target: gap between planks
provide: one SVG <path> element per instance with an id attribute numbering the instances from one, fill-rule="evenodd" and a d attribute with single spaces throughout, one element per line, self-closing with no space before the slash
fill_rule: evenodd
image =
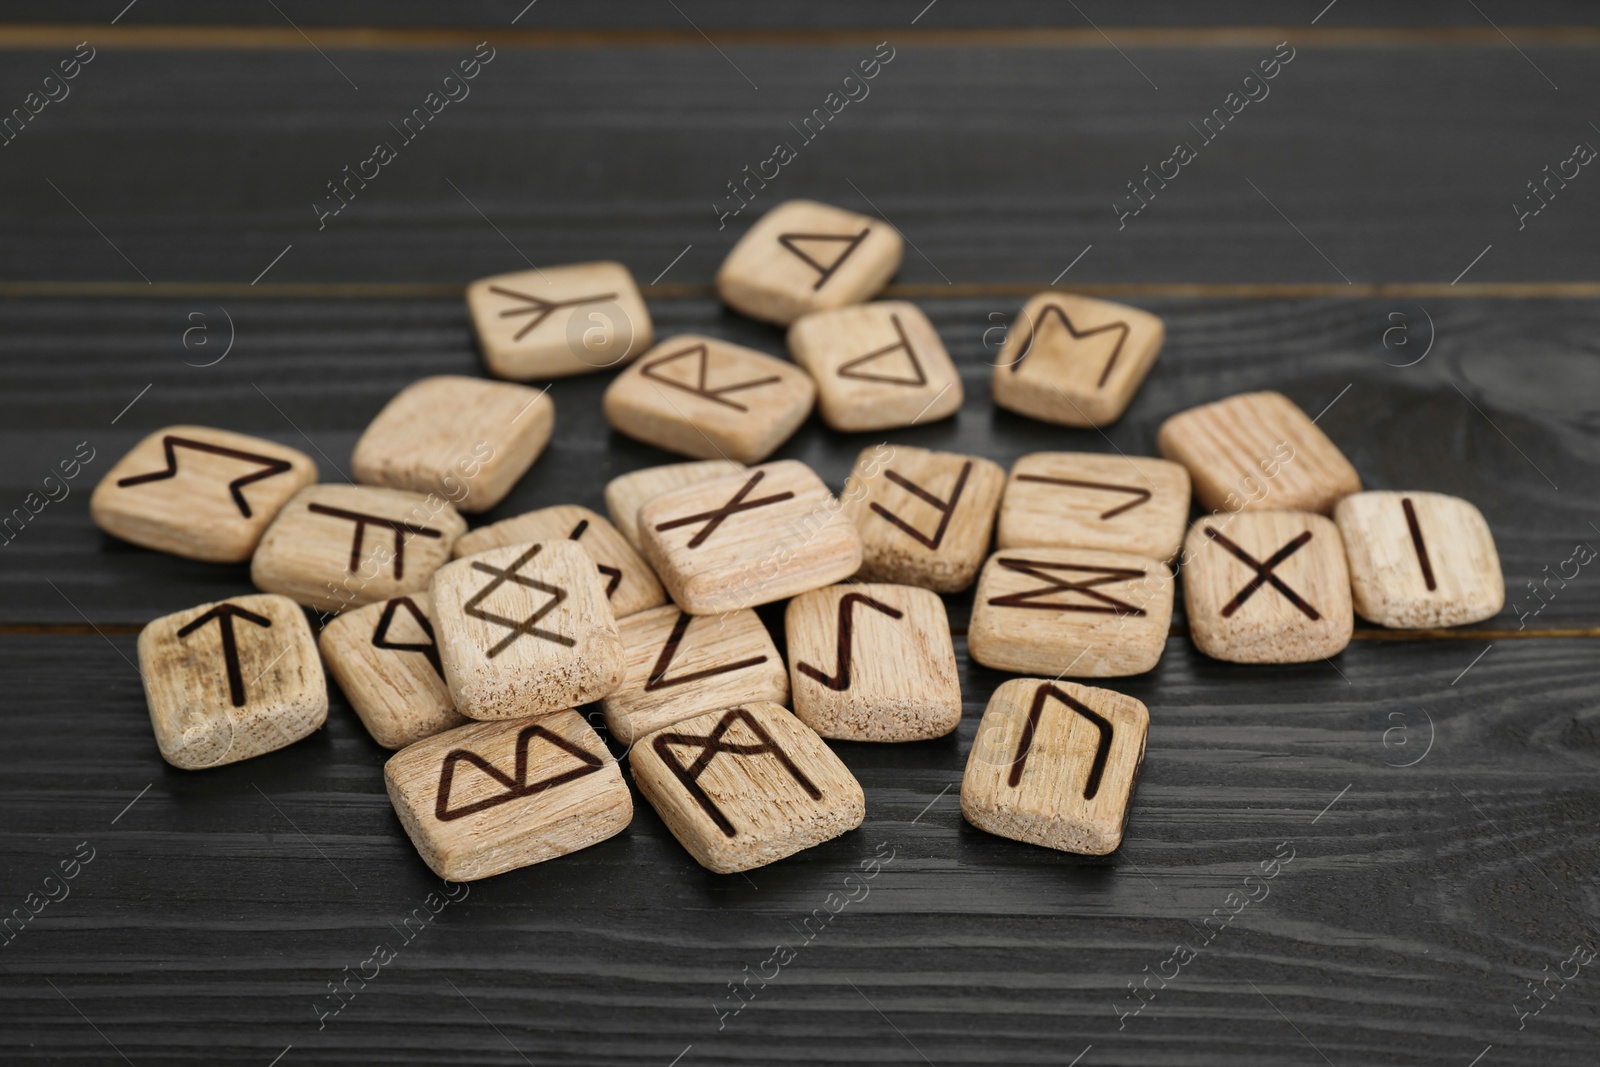
<path id="1" fill-rule="evenodd" d="M 351 26 L 307 26 L 310 36 L 291 26 L 0 24 L 0 49 L 48 49 L 71 47 L 90 35 L 96 48 L 126 49 L 363 50 L 469 47 L 485 41 L 497 47 L 535 49 L 739 46 L 860 46 L 892 39 L 896 44 L 922 47 L 1062 49 L 1269 47 L 1290 38 L 1300 47 L 1367 48 L 1414 46 L 1464 48 L 1503 47 L 1508 37 L 1526 46 L 1585 48 L 1600 45 L 1600 27 L 1579 25 L 1410 27 L 1260 26 L 1184 27 L 1072 27 L 944 28 L 899 26 L 871 29 L 716 29 L 712 28 L 544 29 L 509 27 L 384 28 Z"/>

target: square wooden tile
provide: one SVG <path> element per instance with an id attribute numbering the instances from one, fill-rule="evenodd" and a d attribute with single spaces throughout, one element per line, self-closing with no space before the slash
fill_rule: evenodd
<path id="1" fill-rule="evenodd" d="M 730 307 L 755 318 L 784 326 L 810 311 L 860 303 L 880 292 L 900 266 L 904 243 L 896 230 L 883 221 L 810 200 L 792 200 L 781 203 L 761 217 L 735 245 L 717 273 L 716 284 L 719 295 Z"/>
<path id="2" fill-rule="evenodd" d="M 1132 794 L 1145 752 L 1149 715 L 1143 702 L 1110 690 L 1036 678 L 1021 678 L 1002 683 L 989 701 L 968 759 L 961 786 L 961 811 L 969 823 L 992 834 L 1063 851 L 1092 855 L 1108 854 L 1120 846 L 1130 811 Z"/>
<path id="3" fill-rule="evenodd" d="M 790 690 L 785 666 L 766 628 L 753 610 L 735 611 L 713 617 L 688 615 L 673 604 L 631 616 L 618 624 L 628 663 L 622 687 L 603 699 L 604 719 L 612 736 L 629 745 L 641 736 L 712 710 L 724 709 L 748 702 L 788 703 Z"/>
<path id="4" fill-rule="evenodd" d="M 479 720 L 531 717 L 569 708 L 604 697 L 621 685 L 625 654 L 595 561 L 576 543 L 558 540 L 493 549 L 440 567 L 430 587 L 439 650 L 446 681 L 458 711 Z"/>
<path id="5" fill-rule="evenodd" d="M 184 769 L 216 767 L 274 751 L 309 735 L 322 727 L 328 712 L 327 688 L 315 641 L 302 610 L 286 597 L 256 594 L 207 604 L 156 619 L 144 627 L 138 638 L 138 653 L 151 722 L 161 754 L 169 764 Z"/>
<path id="6" fill-rule="evenodd" d="M 667 594 L 647 563 L 608 520 L 589 509 L 576 505 L 556 505 L 517 516 L 465 533 L 453 546 L 456 559 L 499 547 L 536 542 L 568 540 L 575 542 L 593 557 L 614 615 L 619 619 L 667 603 Z"/>
<path id="7" fill-rule="evenodd" d="M 927 589 L 905 585 L 848 583 L 804 593 L 790 601 L 784 616 L 796 716 L 824 737 L 844 740 L 898 742 L 942 737 L 957 727 L 963 709 L 949 621 L 941 597 Z"/>
<path id="8" fill-rule="evenodd" d="M 608 513 L 614 525 L 637 550 L 643 553 L 643 540 L 639 533 L 638 510 L 644 503 L 668 492 L 733 474 L 745 469 L 743 464 L 724 459 L 697 462 L 661 465 L 633 471 L 613 478 L 606 485 L 604 493 Z"/>
<path id="9" fill-rule="evenodd" d="M 1006 478 L 1001 467 L 984 458 L 899 445 L 879 444 L 861 451 L 841 497 L 844 511 L 861 533 L 864 555 L 858 579 L 915 585 L 943 593 L 957 592 L 971 586 L 988 551 L 995 516 Z"/>
<path id="10" fill-rule="evenodd" d="M 979 580 L 969 626 L 969 650 L 973 660 L 996 669 L 1068 677 L 1116 677 L 1143 673 L 1154 668 L 1164 651 L 1169 632 L 1174 596 L 1174 580 L 1166 564 L 1146 556 L 1097 550 L 1037 546 L 997 552 L 987 563 Z"/>
<path id="11" fill-rule="evenodd" d="M 1353 634 L 1351 588 L 1343 541 L 1335 524 L 1323 516 L 1303 512 L 1263 511 L 1200 518 L 1192 526 L 1185 542 L 1183 576 L 1186 611 L 1193 640 L 1201 652 L 1218 659 L 1241 663 L 1299 663 L 1328 658 L 1342 651 Z"/>
<path id="12" fill-rule="evenodd" d="M 680 842 L 702 866 L 719 873 L 734 873 L 766 865 L 838 836 L 860 825 L 865 815 L 863 790 L 846 766 L 810 728 L 775 703 L 753 703 L 701 715 L 645 737 L 628 754 L 636 785 Z"/>
<path id="13" fill-rule="evenodd" d="M 787 342 L 791 355 L 816 381 L 820 414 L 830 428 L 847 432 L 895 428 L 937 421 L 954 414 L 962 405 L 964 393 L 958 373 L 934 327 L 919 308 L 905 301 L 885 301 L 808 314 L 790 327 Z"/>
<path id="14" fill-rule="evenodd" d="M 361 483 L 442 495 L 460 511 L 470 513 L 486 511 L 502 500 L 533 464 L 548 443 L 554 424 L 554 405 L 547 392 L 519 385 L 460 376 L 438 376 L 423 379 L 405 388 L 384 407 L 358 440 L 352 459 L 352 475 Z"/>
<path id="15" fill-rule="evenodd" d="M 327 668 L 374 740 L 386 748 L 397 749 L 469 721 L 456 711 L 443 675 L 427 593 L 415 593 L 345 612 L 330 621 L 322 630 L 318 643 Z"/>
<path id="16" fill-rule="evenodd" d="M 1335 508 L 1335 519 L 1344 543 L 1350 573 L 1355 613 L 1379 625 L 1407 629 L 1454 626 L 1480 621 L 1496 615 L 1504 605 L 1505 593 L 1502 571 L 1493 536 L 1481 512 L 1467 500 L 1431 492 L 1368 491 L 1343 498 Z"/>
<path id="17" fill-rule="evenodd" d="M 487 367 L 498 377 L 523 380 L 564 377 L 614 368 L 650 348 L 653 338 L 651 318 L 637 285 L 627 267 L 615 262 L 591 262 L 503 274 L 478 280 L 467 287 L 466 299 Z"/>
<path id="18" fill-rule="evenodd" d="M 108 471 L 91 494 L 89 509 L 94 522 L 108 534 L 137 545 L 193 559 L 214 562 L 239 562 L 250 558 L 268 525 L 294 494 L 317 480 L 317 465 L 305 454 L 268 440 L 201 426 L 180 425 L 163 428 L 143 439 Z"/>
<path id="19" fill-rule="evenodd" d="M 622 831 L 632 819 L 632 800 L 617 763 L 593 729 L 574 711 L 538 718 L 466 725 L 412 745 L 390 758 L 384 768 L 385 785 L 401 823 L 427 866 L 440 877 L 455 882 L 476 880 L 565 855 L 604 841 Z"/>
<path id="20" fill-rule="evenodd" d="M 1159 430 L 1158 443 L 1162 455 L 1186 466 L 1192 479 L 1195 500 L 1208 511 L 1294 510 L 1330 514 L 1340 498 L 1362 490 L 1359 476 L 1348 460 L 1315 423 L 1288 398 L 1277 392 L 1239 394 L 1168 417 Z"/>
<path id="21" fill-rule="evenodd" d="M 1026 546 L 1060 546 L 1128 552 L 1168 561 L 1179 551 L 1187 526 L 1190 504 L 1190 478 L 1184 466 L 1151 457 L 1069 452 L 1040 452 L 1022 456 L 1013 465 L 999 510 L 997 543 L 1002 550 Z"/>
<path id="22" fill-rule="evenodd" d="M 433 572 L 449 559 L 454 542 L 466 528 L 465 521 L 443 497 L 377 487 L 323 484 L 305 487 L 285 505 L 262 538 L 251 564 L 251 580 L 263 591 L 283 594 L 310 608 L 333 612 L 427 589 Z"/>
<path id="23" fill-rule="evenodd" d="M 710 614 L 759 606 L 853 576 L 863 560 L 860 536 L 824 483 L 805 464 L 787 459 L 657 496 L 638 511 L 645 553 L 675 602 L 690 614 Z"/>
<path id="24" fill-rule="evenodd" d="M 664 340 L 617 376 L 604 394 L 604 409 L 611 426 L 620 433 L 667 450 L 703 459 L 724 458 L 751 464 L 763 460 L 785 442 L 809 416 L 817 391 L 809 375 L 793 364 L 758 351 L 710 337 L 688 334 Z"/>
<path id="25" fill-rule="evenodd" d="M 1164 325 L 1157 316 L 1129 306 L 1061 292 L 1042 292 L 1028 301 L 1006 335 L 992 378 L 993 398 L 999 406 L 1026 416 L 1061 425 L 1084 427 L 1104 426 L 1121 417 L 1150 371 L 1164 343 Z"/>

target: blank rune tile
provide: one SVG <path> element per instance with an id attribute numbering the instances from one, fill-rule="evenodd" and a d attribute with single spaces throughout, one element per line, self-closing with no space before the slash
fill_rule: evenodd
<path id="1" fill-rule="evenodd" d="M 1166 564 L 1149 557 L 1096 550 L 1037 546 L 997 552 L 986 564 L 975 595 L 968 637 L 970 654 L 975 661 L 1000 670 L 1074 677 L 1117 677 L 1149 672 L 1161 658 L 1169 633 L 1175 583 Z"/>
<path id="2" fill-rule="evenodd" d="M 573 540 L 593 557 L 611 607 L 618 619 L 667 603 L 667 594 L 647 563 L 609 521 L 589 509 L 576 505 L 556 505 L 520 515 L 464 533 L 453 549 L 457 559 L 495 548 L 532 542 Z"/>
<path id="3" fill-rule="evenodd" d="M 886 285 L 901 263 L 904 242 L 896 230 L 882 221 L 810 200 L 792 200 L 780 203 L 756 221 L 732 249 L 716 275 L 716 288 L 724 303 L 748 316 L 785 326 L 807 312 L 859 303 L 872 297 Z"/>
<path id="4" fill-rule="evenodd" d="M 693 614 L 710 614 L 763 605 L 852 576 L 862 563 L 861 536 L 821 480 L 801 462 L 786 459 L 659 496 L 642 507 L 638 513 L 647 556 L 678 606 Z"/>
<path id="5" fill-rule="evenodd" d="M 638 551 L 643 552 L 643 541 L 638 528 L 638 511 L 641 506 L 656 497 L 671 491 L 736 473 L 745 469 L 743 464 L 726 460 L 705 461 L 662 465 L 635 470 L 611 479 L 605 486 L 604 495 L 608 514 L 617 528 Z"/>
<path id="6" fill-rule="evenodd" d="M 1437 493 L 1372 491 L 1346 496 L 1335 508 L 1335 520 L 1343 539 L 1350 572 L 1354 609 L 1362 618 L 1384 626 L 1409 629 L 1463 625 L 1493 617 L 1505 604 L 1504 580 L 1492 534 L 1481 512 L 1466 500 Z"/>
<path id="7" fill-rule="evenodd" d="M 949 622 L 943 602 L 936 593 L 914 586 L 849 582 L 805 593 L 791 600 L 784 615 L 796 716 L 826 738 L 860 741 L 913 741 L 945 736 L 958 725 L 963 707 Z"/>
<path id="8" fill-rule="evenodd" d="M 592 558 L 574 542 L 561 540 L 496 548 L 446 565 L 436 572 L 430 589 L 437 639 L 446 681 L 458 711 L 478 720 L 524 718 L 570 708 L 608 695 L 622 682 L 624 655 L 614 616 L 605 598 L 605 586 Z"/>
<path id="9" fill-rule="evenodd" d="M 604 393 L 603 407 L 610 425 L 620 433 L 664 449 L 703 459 L 725 458 L 749 464 L 761 461 L 778 448 L 800 427 L 810 413 L 817 392 L 809 375 L 794 364 L 742 346 L 706 336 L 678 335 L 663 341 L 618 375 Z"/>
<path id="10" fill-rule="evenodd" d="M 1195 499 L 1203 509 L 1214 511 L 1294 510 L 1330 514 L 1340 498 L 1361 490 L 1360 477 L 1347 459 L 1315 423 L 1288 398 L 1273 391 L 1237 395 L 1175 414 L 1161 425 L 1157 439 L 1162 456 L 1185 465 L 1192 479 Z"/>
<path id="11" fill-rule="evenodd" d="M 788 703 L 790 688 L 785 666 L 766 628 L 753 610 L 740 610 L 713 617 L 689 615 L 673 604 L 621 619 L 619 628 L 626 655 L 626 673 L 621 687 L 603 699 L 604 718 L 611 735 L 626 745 L 646 734 L 701 714 L 750 702 Z"/>
<path id="12" fill-rule="evenodd" d="M 386 748 L 397 749 L 468 721 L 456 711 L 443 676 L 427 594 L 419 592 L 345 612 L 326 623 L 317 642 L 329 671 L 374 740 Z"/>
<path id="13" fill-rule="evenodd" d="M 137 545 L 193 559 L 212 562 L 240 562 L 250 558 L 268 525 L 294 494 L 317 480 L 317 465 L 305 454 L 268 440 L 201 426 L 168 426 L 144 438 L 108 471 L 92 492 L 89 508 L 94 522 L 108 534 Z"/>
<path id="14" fill-rule="evenodd" d="M 501 502 L 544 450 L 554 426 L 554 405 L 547 392 L 515 384 L 458 376 L 437 376 L 419 380 L 396 394 L 371 422 L 358 441 L 352 457 L 352 474 L 361 483 L 441 495 L 462 512 L 482 512 Z"/>
<path id="15" fill-rule="evenodd" d="M 652 323 L 640 291 L 628 269 L 618 262 L 599 261 L 523 271 L 479 279 L 468 286 L 465 296 L 487 367 L 497 377 L 521 380 L 563 377 L 610 369 L 647 350 L 652 342 Z"/>
<path id="16" fill-rule="evenodd" d="M 1004 682 L 989 700 L 963 774 L 960 799 L 963 815 L 970 824 L 996 835 L 1059 850 L 1090 855 L 1106 855 L 1120 846 L 1131 809 L 1131 798 L 1145 752 L 1149 713 L 1143 702 L 1110 690 L 1039 678 L 1021 678 Z"/>
<path id="17" fill-rule="evenodd" d="M 818 406 L 825 423 L 833 429 L 846 432 L 894 428 L 938 421 L 959 411 L 965 394 L 957 371 L 933 325 L 919 308 L 905 301 L 886 301 L 808 314 L 789 328 L 787 343 L 793 359 L 810 373 L 818 389 Z"/>
<path id="18" fill-rule="evenodd" d="M 467 526 L 454 507 L 441 497 L 376 487 L 322 484 L 306 487 L 285 505 L 264 535 L 251 563 L 251 579 L 261 590 L 285 595 L 310 608 L 333 612 L 427 589 L 434 570 L 449 559 L 454 542 Z"/>
<path id="19" fill-rule="evenodd" d="M 1163 344 L 1165 327 L 1157 316 L 1133 307 L 1051 290 L 1031 297 L 1009 330 L 992 375 L 993 397 L 998 406 L 1037 419 L 1066 426 L 1095 427 L 1106 425 L 1121 417 L 1153 366 Z"/>
<path id="20" fill-rule="evenodd" d="M 1039 452 L 1018 457 L 1012 468 L 999 510 L 997 544 L 1003 549 L 1031 546 L 1071 547 L 1126 552 L 1169 561 L 1179 550 L 1187 527 L 1190 504 L 1190 478 L 1182 465 L 1151 457 L 1067 452 Z"/>
<path id="21" fill-rule="evenodd" d="M 1322 516 L 1303 512 L 1261 511 L 1225 517 L 1202 517 L 1193 524 L 1185 542 L 1183 576 L 1186 611 L 1192 638 L 1201 652 L 1218 659 L 1239 663 L 1302 663 L 1328 658 L 1343 650 L 1354 633 L 1350 581 L 1342 539 L 1334 522 Z"/>
<path id="22" fill-rule="evenodd" d="M 274 751 L 310 735 L 323 725 L 329 708 L 326 683 L 316 644 L 301 608 L 284 596 L 254 594 L 203 605 L 156 619 L 145 626 L 138 637 L 138 654 L 152 727 L 163 758 L 173 766 L 188 770 L 215 767 Z"/>
<path id="23" fill-rule="evenodd" d="M 469 724 L 411 745 L 389 759 L 384 768 L 385 786 L 400 822 L 426 864 L 440 877 L 452 881 L 473 881 L 578 851 L 618 834 L 632 821 L 632 799 L 618 764 L 594 730 L 574 711 L 539 718 Z"/>
<path id="24" fill-rule="evenodd" d="M 841 498 L 844 511 L 860 530 L 864 554 L 859 579 L 921 586 L 942 593 L 959 592 L 972 584 L 988 550 L 996 511 L 1006 479 L 1002 468 L 987 459 L 902 445 L 875 445 L 860 452 Z"/>
<path id="25" fill-rule="evenodd" d="M 864 792 L 847 767 L 810 728 L 775 703 L 753 703 L 700 715 L 642 738 L 628 754 L 636 785 L 680 842 L 702 866 L 719 873 L 734 873 L 766 865 L 838 836 L 862 824 L 865 812 Z"/>

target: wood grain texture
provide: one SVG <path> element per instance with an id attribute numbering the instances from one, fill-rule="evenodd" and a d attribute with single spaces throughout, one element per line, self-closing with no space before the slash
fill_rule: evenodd
<path id="1" fill-rule="evenodd" d="M 809 313 L 788 327 L 787 348 L 794 361 L 807 370 L 818 386 L 817 407 L 825 425 L 840 432 L 886 431 L 947 418 L 961 407 L 965 396 L 960 377 L 937 331 L 918 306 L 904 301 L 879 301 Z"/>
<path id="2" fill-rule="evenodd" d="M 340 613 L 325 624 L 317 641 L 326 668 L 375 741 L 386 748 L 399 749 L 437 733 L 468 722 L 456 709 L 443 676 L 436 635 L 431 621 L 431 602 L 426 593 L 416 593 Z"/>
<path id="3" fill-rule="evenodd" d="M 754 318 L 785 326 L 809 313 L 863 303 L 879 293 L 901 265 L 905 241 L 894 228 L 877 219 L 813 200 L 788 200 L 773 207 L 750 224 L 716 272 L 717 295 L 732 308 Z M 824 121 L 811 116 L 816 132 L 802 132 L 802 136 L 816 136 L 826 128 Z M 743 191 L 755 197 L 757 186 L 746 184 Z M 871 58 L 861 61 L 872 64 L 876 76 L 881 65 Z M 743 211 L 743 195 L 738 193 L 739 213 Z"/>

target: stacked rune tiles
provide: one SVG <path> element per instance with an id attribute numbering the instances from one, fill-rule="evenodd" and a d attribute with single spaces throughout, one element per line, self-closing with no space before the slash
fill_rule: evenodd
<path id="1" fill-rule="evenodd" d="M 701 335 L 656 341 L 634 279 L 620 264 L 591 262 L 476 281 L 466 294 L 489 371 L 502 378 L 547 378 L 622 367 L 605 394 L 604 412 L 617 431 L 698 460 L 626 473 L 605 487 L 608 518 L 578 505 L 556 505 L 469 530 L 465 515 L 493 509 L 535 462 L 554 431 L 554 405 L 545 392 L 512 382 L 436 376 L 408 386 L 377 415 L 354 448 L 352 485 L 320 484 L 311 458 L 273 442 L 200 426 L 170 426 L 144 439 L 107 474 L 90 501 L 96 523 L 120 539 L 199 560 L 247 561 L 259 591 L 153 620 L 138 649 L 156 741 L 177 768 L 211 768 L 281 748 L 320 728 L 328 712 L 324 662 L 375 741 L 395 750 L 384 776 L 399 819 L 429 867 L 447 879 L 476 879 L 562 855 L 614 836 L 630 823 L 634 801 L 618 760 L 578 708 L 596 701 L 641 793 L 698 862 L 728 873 L 767 864 L 856 828 L 866 816 L 863 789 L 824 739 L 903 743 L 950 734 L 963 714 L 956 656 L 942 595 L 976 587 L 968 644 L 975 661 L 1019 675 L 992 693 L 966 764 L 960 806 L 970 823 L 996 834 L 1061 850 L 1104 855 L 1120 844 L 1151 718 L 1144 703 L 1115 691 L 1064 680 L 1118 678 L 1152 670 L 1166 646 L 1180 571 L 1191 637 L 1204 654 L 1235 663 L 1294 663 L 1332 657 L 1352 638 L 1353 616 L 1399 628 L 1450 626 L 1491 617 L 1504 603 L 1501 571 L 1487 523 L 1471 503 L 1429 492 L 1363 492 L 1353 466 L 1301 410 L 1276 392 L 1236 396 L 1171 416 L 1158 434 L 1164 458 L 1048 451 L 1019 457 L 1008 473 L 989 459 L 880 442 L 862 450 L 839 496 L 800 461 L 764 462 L 812 412 L 838 432 L 884 431 L 948 417 L 963 405 L 962 381 L 930 321 L 910 302 L 873 301 L 900 265 L 901 237 L 882 221 L 798 200 L 775 207 L 736 244 L 717 276 L 718 291 L 736 311 L 787 327 L 791 361 Z M 1122 415 L 1163 346 L 1163 323 L 1145 311 L 1052 291 L 1026 302 L 992 376 L 996 404 L 1063 427 L 1099 427 Z M 753 608 L 783 600 L 788 665 Z M 305 608 L 326 622 L 314 638 Z"/>

